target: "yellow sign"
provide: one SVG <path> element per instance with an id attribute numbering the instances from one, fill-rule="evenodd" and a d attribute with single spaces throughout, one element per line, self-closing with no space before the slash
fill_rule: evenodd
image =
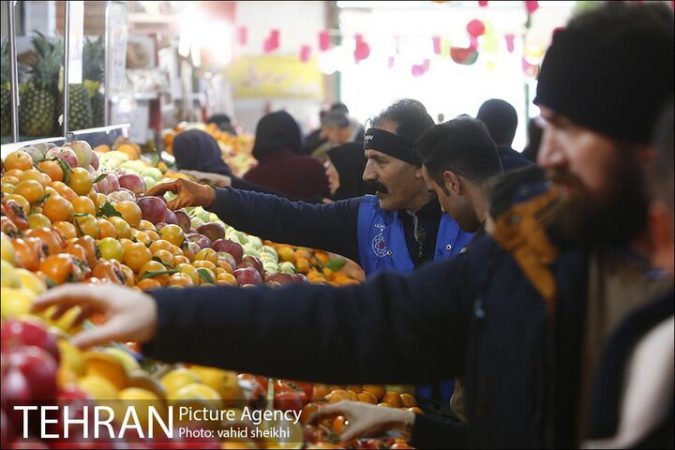
<path id="1" fill-rule="evenodd" d="M 323 99 L 323 83 L 322 76 L 315 58 L 307 62 L 302 62 L 295 56 L 260 55 L 258 56 L 243 56 L 238 58 L 225 69 L 225 74 L 233 87 L 234 98 L 264 98 L 268 97 L 310 99 Z"/>

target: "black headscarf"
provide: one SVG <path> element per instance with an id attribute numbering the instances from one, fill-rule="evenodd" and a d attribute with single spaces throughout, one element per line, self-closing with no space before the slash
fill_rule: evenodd
<path id="1" fill-rule="evenodd" d="M 203 172 L 214 173 L 231 176 L 231 171 L 229 167 L 223 160 L 221 155 L 221 151 L 215 139 L 207 133 L 199 130 L 194 129 L 182 132 L 175 137 L 172 147 L 177 167 L 183 170 L 194 170 Z"/>
<path id="2" fill-rule="evenodd" d="M 363 181 L 362 177 L 367 161 L 364 154 L 363 146 L 361 143 L 351 142 L 333 148 L 327 152 L 329 158 L 339 175 L 340 186 L 333 196 L 333 200 L 338 200 L 359 197 L 366 194 L 374 194 L 374 188 L 367 183 Z"/>
<path id="3" fill-rule="evenodd" d="M 260 119 L 256 127 L 254 146 L 252 152 L 253 156 L 258 160 L 281 149 L 287 149 L 297 153 L 300 151 L 301 143 L 301 135 L 299 126 L 293 117 L 288 113 L 284 111 L 278 111 L 267 114 Z"/>

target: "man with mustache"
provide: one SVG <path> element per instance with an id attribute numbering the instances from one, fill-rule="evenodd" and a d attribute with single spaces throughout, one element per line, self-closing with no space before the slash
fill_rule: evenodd
<path id="1" fill-rule="evenodd" d="M 547 125 L 538 164 L 560 175 L 552 181 L 536 170 L 508 174 L 493 190 L 487 229 L 491 236 L 475 241 L 467 253 L 451 260 L 433 264 L 407 275 L 384 273 L 361 285 L 339 289 L 323 286 L 290 286 L 279 290 L 230 288 L 159 290 L 146 294 L 115 286 L 91 287 L 77 285 L 54 289 L 37 301 L 37 310 L 57 303 L 61 312 L 76 304 L 85 306 L 85 317 L 93 312 L 106 312 L 109 321 L 74 338 L 77 344 L 86 346 L 112 339 L 140 341 L 149 356 L 169 361 L 189 361 L 293 379 L 307 379 L 337 383 L 428 382 L 456 375 L 465 376 L 469 444 L 474 447 L 571 447 L 586 438 L 592 382 L 601 348 L 617 323 L 656 290 L 645 274 L 628 266 L 627 249 L 643 235 L 645 220 L 624 217 L 644 213 L 646 198 L 635 194 L 635 206 L 620 197 L 625 180 L 640 180 L 640 165 L 652 157 L 648 141 L 660 107 L 673 94 L 673 12 L 663 4 L 608 3 L 574 17 L 565 29 L 557 32 L 542 64 L 535 102 L 540 106 Z M 414 445 L 425 448 L 453 445 L 434 431 L 433 420 L 422 414 L 406 419 L 412 429 Z M 578 229 L 577 224 L 602 223 L 605 213 L 627 221 L 611 223 L 612 229 Z M 590 218 L 564 220 L 589 213 Z"/>
<path id="2" fill-rule="evenodd" d="M 453 218 L 443 215 L 437 200 L 427 187 L 423 177 L 419 157 L 415 151 L 415 141 L 426 131 L 434 126 L 433 120 L 420 102 L 410 99 L 403 99 L 391 105 L 375 118 L 366 133 L 364 146 L 367 164 L 362 178 L 376 189 L 376 196 L 365 196 L 325 205 L 312 205 L 285 200 L 274 196 L 241 191 L 228 188 L 216 190 L 184 180 L 177 180 L 153 187 L 146 195 L 160 195 L 167 191 L 177 192 L 178 196 L 168 204 L 171 209 L 187 206 L 202 206 L 217 214 L 222 220 L 235 228 L 273 241 L 321 249 L 339 254 L 359 263 L 368 276 L 384 270 L 393 270 L 403 273 L 409 272 L 425 263 L 455 256 L 466 246 L 472 237 L 471 233 L 463 231 Z"/>

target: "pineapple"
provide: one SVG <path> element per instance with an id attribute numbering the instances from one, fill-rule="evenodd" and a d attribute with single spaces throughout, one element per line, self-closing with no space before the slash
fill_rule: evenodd
<path id="1" fill-rule="evenodd" d="M 11 123 L 12 119 L 11 108 L 11 93 L 9 89 L 9 51 L 8 40 L 4 39 L 0 45 L 0 92 L 1 96 L 0 101 L 0 136 L 8 136 L 11 132 Z"/>
<path id="2" fill-rule="evenodd" d="M 84 84 L 69 84 L 69 107 L 68 126 L 69 130 L 80 130 L 92 127 L 92 115 L 91 104 L 88 91 Z M 57 108 L 59 114 L 62 114 L 63 108 L 63 96 L 59 94 Z"/>
<path id="3" fill-rule="evenodd" d="M 104 96 L 101 90 L 101 86 L 104 80 L 104 52 L 103 39 L 100 37 L 95 41 L 87 39 L 84 45 L 83 52 L 83 72 L 84 84 L 89 89 L 91 101 L 91 107 L 93 115 L 93 126 L 104 126 Z"/>
<path id="4" fill-rule="evenodd" d="M 35 52 L 35 59 L 30 65 L 30 73 L 31 77 L 21 96 L 19 112 L 21 132 L 27 136 L 50 136 L 56 125 L 56 101 L 54 97 L 57 92 L 57 85 L 59 72 L 63 59 L 63 46 L 58 43 L 50 42 L 41 32 L 35 31 L 31 41 Z"/>

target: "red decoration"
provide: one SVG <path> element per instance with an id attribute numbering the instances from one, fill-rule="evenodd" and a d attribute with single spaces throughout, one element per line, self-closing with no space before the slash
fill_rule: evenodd
<path id="1" fill-rule="evenodd" d="M 441 48 L 441 37 L 439 36 L 433 36 L 432 39 L 434 52 L 436 55 L 440 55 L 442 51 Z"/>
<path id="2" fill-rule="evenodd" d="M 355 37 L 356 42 L 356 46 L 354 52 L 354 58 L 357 65 L 359 62 L 368 58 L 370 54 L 370 47 L 364 40 L 362 34 L 356 34 Z"/>
<path id="3" fill-rule="evenodd" d="M 525 2 L 526 9 L 529 15 L 535 12 L 539 7 L 539 2 L 535 0 L 529 0 Z"/>
<path id="4" fill-rule="evenodd" d="M 329 31 L 325 30 L 320 32 L 318 37 L 319 43 L 318 47 L 320 51 L 325 51 L 329 49 L 330 47 L 331 42 L 330 35 Z"/>
<path id="5" fill-rule="evenodd" d="M 302 45 L 300 49 L 299 56 L 300 61 L 304 63 L 308 62 L 311 58 L 311 55 L 312 51 L 310 46 L 308 45 Z"/>
<path id="6" fill-rule="evenodd" d="M 423 64 L 416 64 L 411 67 L 411 74 L 416 77 L 418 77 L 424 75 L 429 69 L 430 64 L 430 60 L 429 59 L 425 59 L 422 63 Z"/>
<path id="7" fill-rule="evenodd" d="M 466 28 L 470 36 L 476 38 L 484 34 L 485 32 L 485 25 L 481 20 L 477 19 L 473 19 L 468 23 Z"/>
<path id="8" fill-rule="evenodd" d="M 248 28 L 244 26 L 242 26 L 237 29 L 237 40 L 239 45 L 244 46 L 247 44 L 248 40 Z"/>
<path id="9" fill-rule="evenodd" d="M 263 49 L 265 53 L 270 53 L 278 49 L 280 45 L 280 31 L 277 29 L 272 29 L 268 36 L 265 40 L 263 45 Z"/>
<path id="10" fill-rule="evenodd" d="M 538 65 L 530 64 L 523 56 L 522 61 L 522 68 L 525 75 L 533 79 L 537 77 L 539 71 L 539 67 Z"/>
<path id="11" fill-rule="evenodd" d="M 478 3 L 480 7 L 487 7 L 488 5 L 488 1 L 486 0 L 479 0 Z"/>
<path id="12" fill-rule="evenodd" d="M 507 50 L 509 53 L 513 53 L 514 49 L 514 43 L 515 35 L 511 33 L 509 33 L 504 36 L 504 37 L 506 41 Z"/>
<path id="13" fill-rule="evenodd" d="M 459 64 L 470 65 L 476 62 L 478 55 L 478 51 L 473 47 L 466 48 L 456 47 L 451 47 L 450 51 L 450 55 L 454 62 Z"/>

